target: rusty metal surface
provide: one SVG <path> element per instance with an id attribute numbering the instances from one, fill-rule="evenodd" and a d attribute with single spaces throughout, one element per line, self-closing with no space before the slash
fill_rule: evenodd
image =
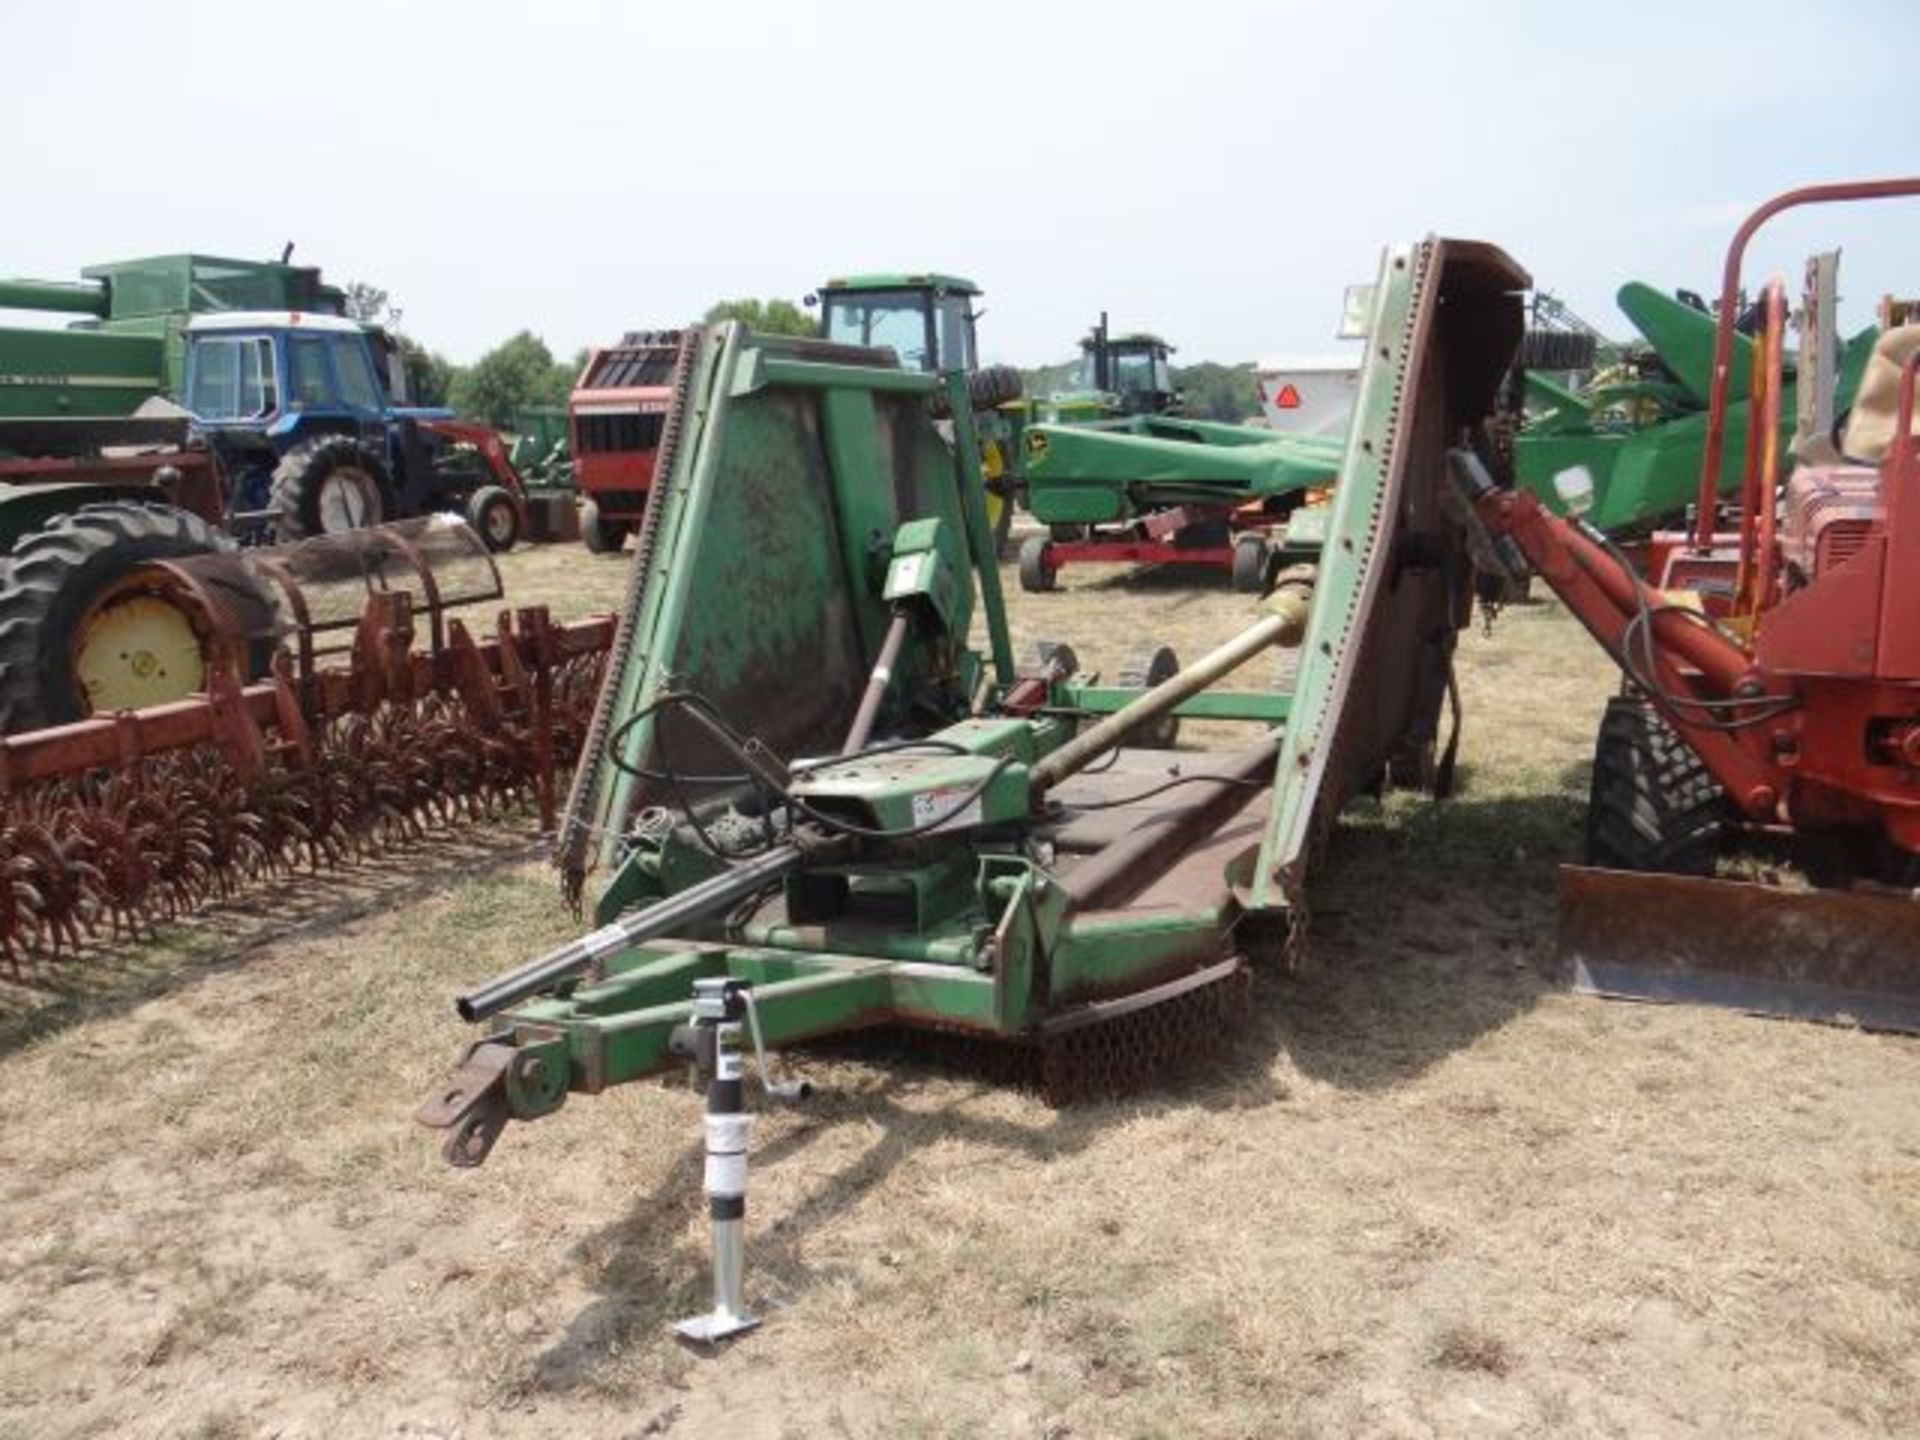
<path id="1" fill-rule="evenodd" d="M 579 753 L 612 622 L 559 628 L 538 608 L 502 618 L 497 634 L 476 641 L 454 620 L 447 650 L 437 656 L 410 652 L 410 614 L 404 593 L 373 595 L 350 668 L 324 672 L 304 697 L 284 662 L 269 682 L 244 688 L 217 670 L 206 696 L 0 740 L 0 963 L 19 976 L 27 963 L 57 960 L 93 937 L 128 935 L 232 893 L 245 883 L 355 858 L 415 840 L 428 829 L 499 814 L 532 800 L 550 808 L 556 769 Z"/>
<path id="2" fill-rule="evenodd" d="M 303 661 L 344 648 L 344 641 L 319 638 L 356 629 L 373 595 L 405 595 L 412 611 L 426 620 L 434 650 L 443 642 L 440 611 L 499 600 L 505 591 L 497 566 L 478 534 L 461 521 L 441 514 L 386 525 L 318 536 L 285 546 L 247 549 L 157 563 L 206 605 L 223 637 L 273 645 L 294 637 Z"/>
<path id="3" fill-rule="evenodd" d="M 1756 1013 L 1920 1034 L 1920 902 L 1896 894 L 1827 890 L 1797 892 L 1753 883 L 1566 866 L 1560 872 L 1559 952 L 1570 984 L 1577 992 L 1618 998 L 1709 1004 Z"/>
<path id="4" fill-rule="evenodd" d="M 1152 1092 L 1219 1063 L 1227 1041 L 1242 1031 L 1251 1015 L 1252 971 L 1243 957 L 1230 954 L 1217 963 L 1148 993 L 1152 998 L 1126 997 L 1062 1012 L 1062 1023 L 1046 1031 L 1011 1039 L 917 1022 L 911 1027 L 887 1023 L 802 1044 L 800 1050 L 927 1066 L 1036 1092 L 1049 1104 L 1062 1107 Z"/>
<path id="5" fill-rule="evenodd" d="M 442 1143 L 443 1158 L 456 1168 L 475 1168 L 484 1162 L 511 1117 L 505 1082 L 517 1053 L 512 1045 L 483 1041 L 472 1044 L 462 1062 L 439 1089 L 416 1110 L 415 1120 L 425 1127 L 447 1131 Z"/>

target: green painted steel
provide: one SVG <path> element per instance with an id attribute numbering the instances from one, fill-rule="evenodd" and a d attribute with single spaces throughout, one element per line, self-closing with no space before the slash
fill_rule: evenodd
<path id="1" fill-rule="evenodd" d="M 1407 373 L 1436 373 L 1423 338 L 1440 303 L 1425 276 L 1428 247 L 1393 252 L 1375 298 L 1379 358 L 1363 375 L 1353 443 L 1344 449 L 1298 681 L 1293 692 L 1198 694 L 1179 713 L 1252 723 L 1260 738 L 1189 802 L 1102 821 L 1103 807 L 1145 804 L 1124 782 L 1087 773 L 1048 790 L 1034 768 L 1075 734 L 1081 714 L 1113 714 L 1140 694 L 1125 687 L 1048 680 L 1042 693 L 968 644 L 975 628 L 995 629 L 994 559 L 962 374 L 943 377 L 952 436 L 943 439 L 929 407 L 932 378 L 848 360 L 844 348 L 719 326 L 701 334 L 687 392 L 668 424 L 675 443 L 655 485 L 605 709 L 613 766 L 585 799 L 610 877 L 596 908 L 603 926 L 727 870 L 715 843 L 780 861 L 776 893 L 613 953 L 598 977 L 510 1009 L 499 1042 L 519 1051 L 504 1090 L 510 1115 L 534 1119 L 565 1099 L 545 1062 L 566 1071 L 566 1090 L 593 1092 L 666 1068 L 697 977 L 749 979 L 770 1044 L 884 1022 L 1025 1040 L 1092 1013 L 1086 1006 L 1206 972 L 1233 949 L 1249 881 L 1286 864 L 1299 880 L 1299 841 L 1357 768 L 1377 767 L 1400 744 L 1405 674 L 1425 663 L 1367 615 L 1391 572 L 1396 613 L 1417 642 L 1453 620 L 1465 533 L 1402 475 Z M 839 745 L 895 614 L 907 638 L 883 681 L 880 745 L 843 757 Z M 1222 841 L 1220 825 L 1268 803 L 1238 784 L 1276 764 L 1265 827 Z M 1492 401 L 1492 380 L 1467 374 L 1453 412 L 1435 410 L 1436 433 L 1453 436 L 1468 404 Z M 1260 457 L 1271 436 L 1189 439 L 1241 462 Z M 707 704 L 744 733 L 718 748 L 685 711 Z M 1507 263 L 1471 252 L 1460 263 L 1504 286 Z M 1370 692 L 1353 685 L 1368 646 L 1387 679 Z M 765 764 L 779 771 L 777 806 L 765 779 L 728 773 Z M 1480 291 L 1458 285 L 1453 313 L 1473 318 Z M 1368 707 L 1368 725 L 1341 730 L 1347 698 Z M 1256 904 L 1284 911 L 1290 893 L 1262 884 Z M 1344 732 L 1342 767 L 1315 758 Z M 684 819 L 688 787 L 700 791 L 699 827 Z M 1440 693 L 1419 689 L 1429 727 Z"/>
<path id="2" fill-rule="evenodd" d="M 1485 420 L 1523 324 L 1518 295 L 1528 282 L 1524 272 L 1493 247 L 1433 238 L 1386 252 L 1370 300 L 1367 349 L 1317 567 L 1315 601 L 1294 679 L 1290 720 L 1281 737 L 1269 814 L 1248 902 L 1253 910 L 1289 909 L 1301 895 L 1317 842 L 1346 798 L 1380 783 L 1384 759 L 1431 747 L 1456 635 L 1471 613 L 1464 536 L 1452 519 L 1445 455 L 1448 438 Z M 1400 528 L 1418 528 L 1424 544 L 1452 551 L 1453 562 L 1410 563 Z"/>
<path id="3" fill-rule="evenodd" d="M 1145 416 L 1091 425 L 1035 425 L 1025 433 L 1023 470 L 1027 508 L 1045 524 L 1106 524 L 1130 520 L 1155 509 L 1181 505 L 1229 506 L 1294 496 L 1334 483 L 1344 443 L 1337 437 L 1279 435 L 1269 430 L 1166 417 Z"/>
<path id="4" fill-rule="evenodd" d="M 977 295 L 982 292 L 973 282 L 956 276 L 934 272 L 913 273 L 899 272 L 880 272 L 832 278 L 822 287 L 822 294 L 838 291 L 885 291 L 923 289 L 962 295 Z"/>
<path id="5" fill-rule="evenodd" d="M 82 283 L 16 279 L 0 281 L 0 308 L 89 317 L 64 330 L 19 327 L 0 329 L 0 417 L 93 416 L 126 415 L 155 395 L 178 394 L 184 379 L 184 326 L 191 315 L 220 311 L 285 309 L 338 315 L 344 311 L 345 293 L 323 281 L 314 267 L 183 253 L 86 266 Z"/>
<path id="6" fill-rule="evenodd" d="M 1572 392 L 1543 377 L 1527 376 L 1528 419 L 1513 440 L 1516 481 L 1560 514 L 1567 509 L 1554 480 L 1564 472 L 1583 466 L 1591 478 L 1592 497 L 1583 517 L 1602 532 L 1634 535 L 1677 520 L 1698 496 L 1707 424 L 1706 399 L 1711 380 L 1715 325 L 1711 315 L 1641 283 L 1632 281 L 1618 291 L 1617 302 L 1639 331 L 1664 375 L 1652 377 L 1616 366 L 1603 369 L 1583 391 Z M 1726 443 L 1717 486 L 1723 496 L 1738 491 L 1749 422 L 1747 396 L 1753 346 L 1748 336 L 1734 336 Z M 1836 407 L 1841 414 L 1849 407 L 1878 332 L 1871 328 L 1844 344 L 1837 367 Z M 1789 372 L 1781 398 L 1780 455 L 1789 471 L 1797 389 Z"/>
<path id="7" fill-rule="evenodd" d="M 0 309 L 15 309 L 105 318 L 110 312 L 107 286 L 97 282 L 73 282 L 20 279 L 0 279 Z"/>
<path id="8" fill-rule="evenodd" d="M 1287 691 L 1258 692 L 1229 690 L 1209 690 L 1183 701 L 1170 713 L 1180 718 L 1247 721 L 1275 725 L 1285 724 L 1291 712 L 1293 696 Z M 1063 708 L 1098 715 L 1115 713 L 1138 695 L 1138 690 L 1068 683 L 1058 687 L 1057 700 Z"/>
<path id="9" fill-rule="evenodd" d="M 813 363 L 811 342 L 751 334 L 733 324 L 707 332 L 679 450 L 649 502 L 660 508 L 653 560 L 643 579 L 624 691 L 611 703 L 612 714 L 629 718 L 620 757 L 631 770 L 659 751 L 658 717 L 644 715 L 672 683 L 699 689 L 729 714 L 756 714 L 759 676 L 788 669 L 814 679 L 779 714 L 755 718 L 760 736 L 780 755 L 824 754 L 837 746 L 884 633 L 890 608 L 881 594 L 896 533 L 906 520 L 938 518 L 945 561 L 961 574 L 970 568 L 962 494 L 963 472 L 977 489 L 977 467 L 962 466 L 929 425 L 912 426 L 936 380 L 893 369 Z M 910 648 L 897 670 L 896 694 L 924 685 L 964 695 L 978 674 L 959 645 Z M 645 782 L 617 769 L 593 800 L 594 825 L 606 831 L 637 805 Z M 951 634 L 964 636 L 973 616 L 971 589 L 953 616 Z M 611 835 L 602 846 L 602 864 L 618 863 L 619 840 Z M 884 443 L 894 429 L 911 443 Z"/>
<path id="10" fill-rule="evenodd" d="M 165 344 L 160 337 L 92 330 L 45 329 L 0 330 L 0 419 L 77 417 L 82 418 L 125 417 L 166 389 Z"/>

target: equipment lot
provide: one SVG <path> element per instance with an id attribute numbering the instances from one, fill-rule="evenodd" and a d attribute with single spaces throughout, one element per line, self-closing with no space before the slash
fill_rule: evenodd
<path id="1" fill-rule="evenodd" d="M 439 841 L 415 859 L 254 890 L 144 947 L 94 953 L 41 979 L 84 994 L 0 984 L 0 1070 L 10 1101 L 1 1129 L 0 1436 L 704 1435 L 961 1434 L 1025 1436 L 1507 1433 L 1822 1434 L 1910 1432 L 1920 1425 L 1920 1053 L 1909 1039 L 1567 997 L 1553 980 L 1553 866 L 1576 855 L 1593 723 L 1616 672 L 1556 605 L 1517 608 L 1461 642 L 1466 731 L 1458 798 L 1356 806 L 1315 884 L 1307 971 L 1259 977 L 1256 1020 L 1225 1061 L 1180 1090 L 1060 1112 L 964 1075 L 801 1056 L 821 1093 L 802 1110 L 762 1109 L 749 1214 L 748 1293 L 773 1313 L 766 1329 L 711 1359 L 678 1348 L 665 1324 L 700 1304 L 706 1281 L 697 1094 L 642 1085 L 599 1097 L 507 1139 L 484 1171 L 451 1173 L 409 1115 L 464 1038 L 450 993 L 575 932 L 528 822 Z M 1002 569 L 1019 642 L 1062 637 L 1105 672 L 1151 637 L 1193 655 L 1242 624 L 1248 602 L 1207 581 L 1084 570 L 1031 597 Z M 571 616 L 617 603 L 626 566 L 558 545 L 503 557 L 510 598 Z"/>

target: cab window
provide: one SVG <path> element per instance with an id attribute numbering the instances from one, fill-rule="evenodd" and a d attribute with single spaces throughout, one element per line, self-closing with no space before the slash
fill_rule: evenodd
<path id="1" fill-rule="evenodd" d="M 357 337 L 340 335 L 330 339 L 333 362 L 340 389 L 341 398 L 348 407 L 361 410 L 377 411 L 382 408 L 378 386 L 364 346 Z"/>
<path id="2" fill-rule="evenodd" d="M 327 367 L 324 342 L 316 336 L 296 336 L 289 341 L 289 382 L 292 404 L 297 407 L 328 407 L 334 403 L 333 386 Z"/>
<path id="3" fill-rule="evenodd" d="M 201 419 L 220 421 L 254 420 L 272 413 L 278 406 L 269 340 L 260 337 L 195 340 L 193 347 L 193 376 L 187 407 Z"/>
<path id="4" fill-rule="evenodd" d="M 843 343 L 891 349 L 905 369 L 929 372 L 933 367 L 928 351 L 929 335 L 924 293 L 916 291 L 858 291 L 829 295 L 825 302 L 825 338 Z"/>
<path id="5" fill-rule="evenodd" d="M 938 301 L 939 341 L 939 363 L 943 370 L 963 369 L 970 372 L 976 368 L 973 343 L 974 335 L 969 299 L 964 296 L 948 296 Z"/>
<path id="6" fill-rule="evenodd" d="M 1153 355 L 1143 351 L 1134 350 L 1121 352 L 1113 356 L 1110 378 L 1114 392 L 1123 395 L 1150 393 L 1155 386 L 1155 371 Z"/>

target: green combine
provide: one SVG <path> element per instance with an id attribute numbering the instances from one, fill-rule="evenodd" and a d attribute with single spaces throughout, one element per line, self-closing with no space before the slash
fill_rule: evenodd
<path id="1" fill-rule="evenodd" d="M 460 1015 L 486 1028 L 421 1112 L 456 1166 L 480 1164 L 510 1121 L 535 1122 L 568 1102 L 693 1061 L 710 1079 L 707 1176 L 716 1243 L 716 1306 L 682 1331 L 711 1341 L 750 1325 L 740 1281 L 746 1138 L 743 1080 L 753 1050 L 883 1027 L 917 1050 L 961 1050 L 1061 1101 L 1153 1083 L 1177 1065 L 1207 1058 L 1243 1015 L 1253 962 L 1297 945 L 1311 868 L 1335 814 L 1410 753 L 1432 753 L 1472 581 L 1466 532 L 1446 494 L 1445 443 L 1490 414 L 1501 376 L 1488 360 L 1517 337 L 1523 273 L 1491 247 L 1435 239 L 1385 256 L 1355 424 L 1315 561 L 1277 575 L 1241 634 L 1182 668 L 1169 654 L 1144 685 L 1101 685 L 1061 643 L 1017 665 L 1007 629 L 965 369 L 925 374 L 902 338 L 883 351 L 848 343 L 754 335 L 734 323 L 687 334 L 618 632 L 560 836 L 557 860 L 574 895 L 600 872 L 593 931 L 457 997 Z M 1154 730 L 1180 714 L 1240 722 L 1244 743 L 1219 751 L 1154 749 Z M 1221 685 L 1276 646 L 1295 650 L 1284 684 Z M 773 1094 L 794 1092 L 761 1061 Z"/>

